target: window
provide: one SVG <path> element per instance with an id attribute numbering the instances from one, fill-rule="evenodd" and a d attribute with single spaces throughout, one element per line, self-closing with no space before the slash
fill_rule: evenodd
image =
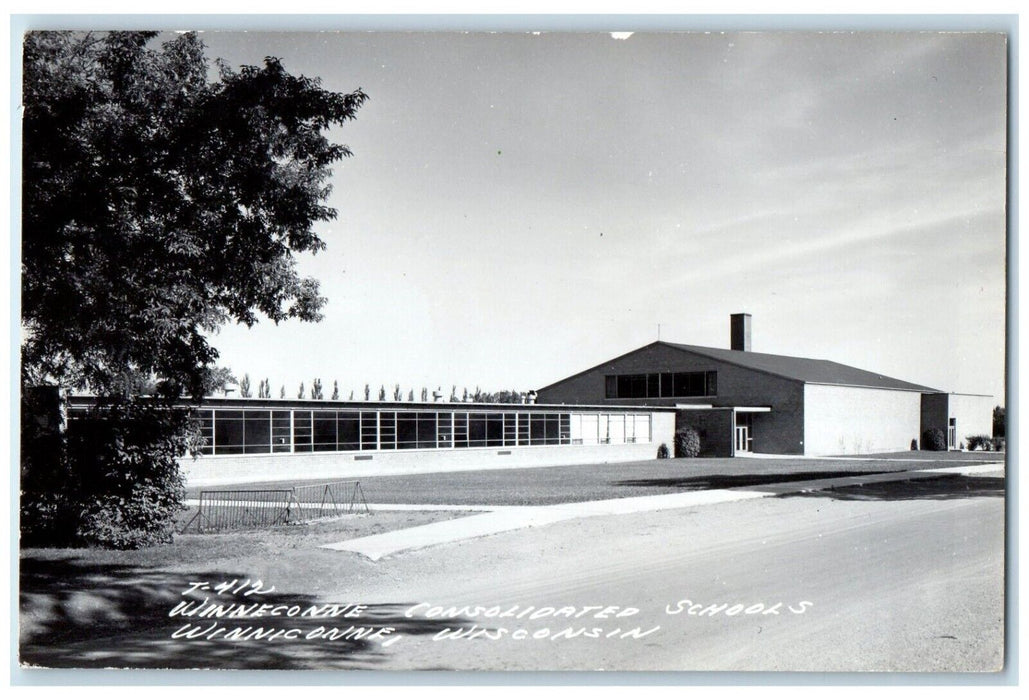
<path id="1" fill-rule="evenodd" d="M 438 413 L 437 426 L 437 446 L 440 448 L 450 448 L 454 447 L 453 419 L 453 414 L 448 412 Z"/>
<path id="2" fill-rule="evenodd" d="M 643 374 L 641 375 L 621 375 L 617 377 L 617 398 L 647 398 L 648 384 L 648 375 Z"/>
<path id="3" fill-rule="evenodd" d="M 410 412 L 397 413 L 396 434 L 397 449 L 409 449 L 417 447 L 417 417 L 415 413 Z"/>
<path id="4" fill-rule="evenodd" d="M 210 410 L 201 410 L 196 413 L 200 423 L 201 433 L 204 443 L 200 450 L 201 454 L 210 455 L 214 454 L 214 413 Z M 71 411 L 69 413 L 69 419 L 74 417 Z"/>
<path id="5" fill-rule="evenodd" d="M 336 413 L 333 411 L 315 411 L 312 418 L 313 424 L 313 447 L 314 451 L 336 451 L 337 447 L 337 428 Z"/>
<path id="6" fill-rule="evenodd" d="M 271 433 L 272 451 L 278 453 L 286 452 L 287 453 L 291 451 L 293 442 L 291 430 L 292 428 L 291 415 L 289 411 L 272 411 Z"/>
<path id="7" fill-rule="evenodd" d="M 378 414 L 373 411 L 364 411 L 360 413 L 361 433 L 361 437 L 360 450 L 374 450 L 378 449 Z"/>
<path id="8" fill-rule="evenodd" d="M 417 419 L 417 446 L 421 449 L 437 447 L 437 417 L 435 413 L 419 413 Z"/>
<path id="9" fill-rule="evenodd" d="M 371 450 L 472 448 L 637 442 L 650 442 L 651 419 L 648 413 L 579 413 L 512 411 L 479 412 L 469 411 L 351 411 L 319 410 L 210 409 L 196 411 L 204 439 L 203 454 L 218 455 L 331 452 Z M 648 386 L 650 378 L 641 384 L 635 379 L 629 386 Z"/>
<path id="10" fill-rule="evenodd" d="M 313 448 L 312 443 L 312 413 L 309 411 L 295 411 L 293 416 L 294 424 L 294 452 L 311 452 Z"/>
<path id="11" fill-rule="evenodd" d="M 698 372 L 657 373 L 630 375 L 608 375 L 605 379 L 605 398 L 630 399 L 717 396 L 717 371 Z"/>
<path id="12" fill-rule="evenodd" d="M 355 451 L 360 449 L 360 436 L 361 432 L 360 413 L 356 412 L 337 412 L 337 449 L 341 451 Z"/>
<path id="13" fill-rule="evenodd" d="M 214 427 L 215 454 L 243 454 L 243 442 L 244 428 L 243 411 L 217 411 L 215 416 Z"/>

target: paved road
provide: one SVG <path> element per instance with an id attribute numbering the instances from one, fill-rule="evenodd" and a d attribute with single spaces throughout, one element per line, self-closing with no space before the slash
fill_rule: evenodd
<path id="1" fill-rule="evenodd" d="M 976 488 L 886 492 L 820 493 L 675 511 L 594 518 L 504 534 L 398 556 L 381 562 L 384 577 L 400 577 L 412 562 L 426 574 L 394 589 L 392 600 L 426 603 L 410 610 L 414 618 L 440 618 L 434 605 L 481 605 L 485 611 L 467 611 L 449 627 L 475 637 L 434 641 L 430 636 L 399 638 L 377 658 L 373 667 L 382 669 L 605 670 L 983 671 L 1000 669 L 1003 651 L 1003 499 L 975 478 Z M 531 617 L 547 608 L 565 609 L 562 613 Z M 575 638 L 549 638 L 566 628 Z M 638 627 L 637 638 L 620 638 Z"/>

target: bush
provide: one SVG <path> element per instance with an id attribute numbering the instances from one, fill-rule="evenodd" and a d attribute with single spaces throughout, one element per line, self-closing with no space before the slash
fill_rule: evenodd
<path id="1" fill-rule="evenodd" d="M 128 402 L 107 407 L 71 422 L 57 463 L 67 478 L 42 484 L 34 477 L 28 481 L 34 488 L 22 490 L 22 503 L 23 545 L 32 546 L 91 546 L 120 549 L 132 549 L 171 541 L 176 515 L 183 510 L 184 482 L 177 459 L 199 446 L 198 426 L 185 410 L 161 408 L 140 402 Z"/>
<path id="2" fill-rule="evenodd" d="M 670 455 L 668 447 L 664 442 L 659 447 L 657 451 L 657 459 L 669 459 Z"/>
<path id="3" fill-rule="evenodd" d="M 913 452 L 918 450 L 918 443 L 917 439 L 912 439 L 911 443 L 910 448 Z"/>
<path id="4" fill-rule="evenodd" d="M 929 428 L 922 434 L 922 449 L 929 451 L 945 451 L 947 447 L 945 436 L 943 431 L 938 428 Z"/>
<path id="5" fill-rule="evenodd" d="M 994 450 L 999 452 L 1005 450 L 1005 437 L 994 437 L 992 440 L 992 445 Z"/>
<path id="6" fill-rule="evenodd" d="M 679 458 L 694 458 L 698 456 L 701 448 L 700 441 L 700 437 L 697 431 L 691 427 L 684 427 L 677 430 L 675 434 L 675 456 Z"/>
<path id="7" fill-rule="evenodd" d="M 966 437 L 968 450 L 973 451 L 979 450 L 986 451 L 991 451 L 994 447 L 993 439 L 991 437 L 984 435 L 976 435 Z"/>

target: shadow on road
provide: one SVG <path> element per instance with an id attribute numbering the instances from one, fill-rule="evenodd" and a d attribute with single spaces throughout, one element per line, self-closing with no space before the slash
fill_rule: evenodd
<path id="1" fill-rule="evenodd" d="M 876 483 L 827 489 L 816 491 L 778 494 L 779 498 L 799 497 L 806 498 L 827 498 L 837 500 L 893 501 L 926 499 L 931 500 L 946 500 L 979 497 L 1005 497 L 1005 485 L 1003 477 L 993 477 L 948 475 L 931 478 Z"/>
<path id="2" fill-rule="evenodd" d="M 804 471 L 786 474 L 718 474 L 701 476 L 626 480 L 614 482 L 615 486 L 634 487 L 677 488 L 685 490 L 700 490 L 723 489 L 763 485 L 770 485 L 793 482 L 867 475 L 872 474 L 891 473 L 882 471 Z"/>
<path id="3" fill-rule="evenodd" d="M 214 595 L 210 592 L 182 596 L 192 581 L 226 582 L 247 580 L 246 574 L 219 572 L 188 574 L 129 566 L 86 564 L 73 560 L 26 556 L 21 559 L 20 592 L 20 661 L 23 665 L 53 668 L 248 669 L 328 669 L 373 667 L 390 652 L 379 643 L 396 635 L 431 635 L 462 620 L 431 621 L 403 616 L 408 604 L 371 604 L 356 618 L 268 617 L 252 618 L 169 617 L 169 612 L 182 601 L 203 601 L 205 596 L 220 603 L 266 604 L 307 607 L 335 603 L 341 605 L 365 601 L 323 601 L 304 594 Z M 228 628 L 301 629 L 302 635 L 297 639 L 215 640 L 171 638 L 184 624 L 206 629 L 215 624 Z M 394 632 L 370 642 L 367 638 L 305 639 L 306 635 L 320 628 L 344 630 L 350 628 L 394 628 Z"/>

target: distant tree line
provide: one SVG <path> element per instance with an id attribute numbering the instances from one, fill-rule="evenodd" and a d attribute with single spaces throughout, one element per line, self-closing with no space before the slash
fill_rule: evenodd
<path id="1" fill-rule="evenodd" d="M 457 385 L 453 385 L 450 394 L 446 400 L 450 402 L 515 404 L 522 403 L 527 393 L 516 390 L 502 390 L 495 392 L 484 391 L 478 387 L 471 393 L 466 387 L 459 395 Z M 394 402 L 416 402 L 416 392 L 413 387 L 405 392 L 400 383 L 394 383 L 392 390 L 388 393 L 385 385 L 381 385 L 378 394 L 378 401 L 386 402 L 389 396 Z M 321 378 L 314 378 L 310 384 L 311 388 L 308 393 L 304 381 L 300 383 L 297 393 L 297 399 L 325 400 Z M 239 398 L 253 398 L 249 374 L 244 374 L 238 384 Z M 430 398 L 439 395 L 442 400 L 445 395 L 440 391 L 434 392 L 423 386 L 418 394 L 418 401 L 425 403 L 430 402 Z M 259 383 L 257 398 L 271 398 L 271 384 L 267 378 Z M 338 380 L 333 380 L 333 387 L 330 400 L 336 401 L 343 400 Z M 237 382 L 226 369 L 227 378 L 214 388 L 224 391 L 227 384 Z M 363 400 L 372 401 L 371 385 L 366 383 L 363 390 Z M 282 385 L 279 392 L 279 398 L 286 398 L 286 387 Z M 350 390 L 348 400 L 355 401 L 355 390 Z"/>

